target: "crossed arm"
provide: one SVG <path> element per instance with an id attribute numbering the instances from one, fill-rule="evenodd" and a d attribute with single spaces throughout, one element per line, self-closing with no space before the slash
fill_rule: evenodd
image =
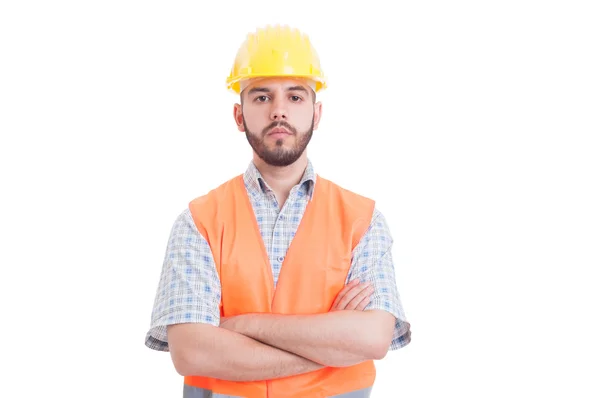
<path id="1" fill-rule="evenodd" d="M 182 375 L 200 375 L 234 381 L 247 381 L 273 379 L 305 373 L 325 367 L 342 367 L 349 366 L 368 360 L 384 358 L 391 341 L 395 322 L 394 316 L 384 311 L 364 311 L 372 292 L 366 284 L 349 283 L 338 295 L 330 312 L 324 314 L 304 315 L 248 314 L 222 319 L 220 327 L 201 324 L 181 324 L 169 326 L 168 333 L 171 354 L 176 370 Z"/>
<path id="2" fill-rule="evenodd" d="M 391 314 L 377 310 L 372 311 L 338 311 L 315 315 L 246 314 L 226 320 L 221 326 L 229 330 L 239 333 L 268 345 L 290 352 L 325 366 L 342 367 L 354 365 L 367 360 L 384 358 L 391 342 L 395 319 Z"/>

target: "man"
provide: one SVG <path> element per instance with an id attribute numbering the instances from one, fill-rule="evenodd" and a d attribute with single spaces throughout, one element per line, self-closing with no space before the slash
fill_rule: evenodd
<path id="1" fill-rule="evenodd" d="M 391 252 L 392 240 L 383 215 L 376 209 L 372 200 L 344 189 L 316 174 L 305 150 L 320 122 L 322 106 L 315 94 L 326 86 L 318 58 L 307 37 L 294 29 L 276 26 L 258 30 L 250 35 L 238 51 L 227 86 L 240 96 L 240 104 L 235 104 L 233 115 L 239 131 L 244 132 L 253 150 L 253 159 L 245 172 L 191 202 L 173 225 L 153 310 L 151 327 L 146 337 L 146 345 L 154 350 L 170 351 L 175 370 L 184 377 L 184 397 L 369 397 L 375 378 L 374 360 L 383 358 L 388 350 L 401 348 L 410 342 L 410 324 L 406 321 L 397 290 Z"/>

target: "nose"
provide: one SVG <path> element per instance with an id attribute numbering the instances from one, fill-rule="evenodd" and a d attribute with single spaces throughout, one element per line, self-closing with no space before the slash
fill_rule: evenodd
<path id="1" fill-rule="evenodd" d="M 277 97 L 273 99 L 271 103 L 272 103 L 271 113 L 270 118 L 271 116 L 271 120 L 276 121 L 286 120 L 287 118 L 287 110 L 283 101 L 280 96 L 277 96 Z"/>

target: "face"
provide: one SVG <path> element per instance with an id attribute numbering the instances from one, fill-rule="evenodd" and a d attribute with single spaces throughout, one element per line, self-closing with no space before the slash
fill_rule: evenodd
<path id="1" fill-rule="evenodd" d="M 236 104 L 234 108 L 234 116 L 239 130 L 246 133 L 247 138 L 256 155 L 266 163 L 273 166 L 286 166 L 292 164 L 302 156 L 312 136 L 313 130 L 317 129 L 321 113 L 321 104 L 314 101 L 314 92 L 303 80 L 276 78 L 263 78 L 252 82 L 241 92 L 241 104 Z"/>

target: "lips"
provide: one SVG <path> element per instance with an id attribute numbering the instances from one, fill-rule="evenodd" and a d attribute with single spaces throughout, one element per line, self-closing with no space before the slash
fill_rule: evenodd
<path id="1" fill-rule="evenodd" d="M 280 127 L 276 127 L 269 132 L 268 135 L 291 135 L 291 132 L 288 130 L 284 128 Z"/>

